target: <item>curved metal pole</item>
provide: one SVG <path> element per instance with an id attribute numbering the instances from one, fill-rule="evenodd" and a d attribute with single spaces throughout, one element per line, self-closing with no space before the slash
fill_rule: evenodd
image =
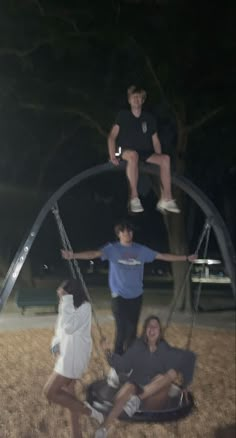
<path id="1" fill-rule="evenodd" d="M 39 230 L 47 215 L 58 200 L 73 187 L 83 181 L 92 177 L 108 172 L 113 172 L 124 171 L 126 163 L 122 162 L 117 168 L 110 163 L 99 165 L 85 171 L 75 176 L 62 185 L 48 200 L 44 205 L 38 215 L 27 238 L 23 240 L 13 260 L 5 278 L 0 293 L 0 311 L 1 311 L 9 296 L 13 288 Z M 219 246 L 221 250 L 223 258 L 228 270 L 229 277 L 231 278 L 232 288 L 236 297 L 236 281 L 235 274 L 236 258 L 233 246 L 225 224 L 219 213 L 212 202 L 207 198 L 205 194 L 190 181 L 183 177 L 173 175 L 172 179 L 172 183 L 177 186 L 189 195 L 201 208 L 211 224 L 217 238 Z M 159 170 L 158 166 L 146 164 L 140 164 L 140 172 L 152 175 L 159 175 Z"/>

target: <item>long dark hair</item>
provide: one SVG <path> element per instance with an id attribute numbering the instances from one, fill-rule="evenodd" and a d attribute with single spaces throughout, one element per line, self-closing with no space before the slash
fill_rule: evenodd
<path id="1" fill-rule="evenodd" d="M 80 280 L 78 279 L 72 279 L 64 281 L 61 285 L 61 286 L 68 294 L 73 295 L 73 297 L 74 307 L 77 308 L 81 306 L 84 302 L 88 302 L 90 300 L 87 296 L 83 286 Z"/>
<path id="2" fill-rule="evenodd" d="M 158 338 L 157 341 L 157 345 L 161 340 L 165 339 L 163 337 L 163 332 L 161 323 L 159 317 L 155 315 L 150 315 L 145 319 L 142 330 L 141 339 L 143 339 L 144 342 L 147 343 L 147 339 L 146 332 L 148 326 L 151 320 L 156 320 L 158 323 L 160 329 L 160 333 Z"/>

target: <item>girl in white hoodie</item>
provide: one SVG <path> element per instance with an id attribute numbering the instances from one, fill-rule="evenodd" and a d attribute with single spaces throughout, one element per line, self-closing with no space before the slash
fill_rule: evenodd
<path id="1" fill-rule="evenodd" d="M 82 438 L 82 433 L 79 426 L 79 415 L 82 414 L 90 416 L 94 418 L 101 424 L 104 416 L 89 405 L 78 400 L 75 395 L 75 386 L 76 380 L 81 378 L 88 366 L 92 349 L 91 328 L 91 305 L 79 280 L 67 280 L 57 289 L 57 293 L 60 300 L 59 307 L 59 313 L 54 337 L 52 341 L 51 350 L 57 358 L 53 372 L 50 377 L 44 388 L 44 393 L 48 400 L 69 409 L 70 413 L 72 434 L 72 438 Z"/>

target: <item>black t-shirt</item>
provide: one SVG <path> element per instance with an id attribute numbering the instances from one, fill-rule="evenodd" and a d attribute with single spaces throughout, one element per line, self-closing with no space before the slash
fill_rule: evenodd
<path id="1" fill-rule="evenodd" d="M 125 149 L 129 149 L 139 151 L 148 151 L 153 152 L 153 147 L 152 138 L 153 134 L 157 132 L 155 119 L 151 114 L 143 111 L 139 117 L 134 116 L 131 111 L 127 110 L 121 110 L 116 119 L 115 124 L 119 125 L 119 129 L 120 128 L 117 140 L 117 145 Z"/>

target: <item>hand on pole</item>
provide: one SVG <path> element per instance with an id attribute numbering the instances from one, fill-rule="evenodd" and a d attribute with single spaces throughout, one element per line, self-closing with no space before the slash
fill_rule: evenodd
<path id="1" fill-rule="evenodd" d="M 196 254 L 192 254 L 187 256 L 187 261 L 192 262 L 198 258 L 198 255 Z"/>

